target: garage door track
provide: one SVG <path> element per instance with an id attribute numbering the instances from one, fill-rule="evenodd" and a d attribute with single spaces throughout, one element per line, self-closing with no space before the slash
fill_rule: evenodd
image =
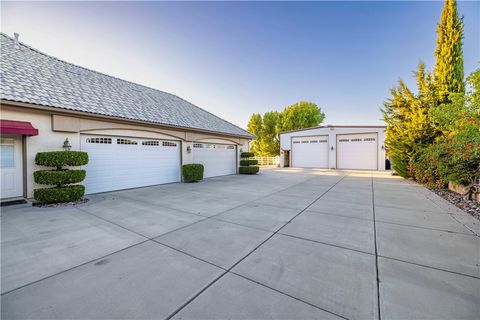
<path id="1" fill-rule="evenodd" d="M 303 169 L 268 169 L 255 176 L 227 176 L 208 179 L 196 184 L 171 184 L 93 195 L 86 204 L 60 208 L 38 208 L 24 205 L 1 208 L 1 271 L 2 289 L 1 314 L 4 319 L 316 319 L 478 319 L 480 312 L 480 228 L 477 221 L 422 187 L 386 173 Z"/>

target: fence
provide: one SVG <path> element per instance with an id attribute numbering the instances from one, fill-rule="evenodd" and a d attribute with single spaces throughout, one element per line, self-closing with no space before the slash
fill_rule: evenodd
<path id="1" fill-rule="evenodd" d="M 251 159 L 259 160 L 258 161 L 258 165 L 263 166 L 278 166 L 280 162 L 280 157 L 278 156 L 273 157 L 263 156 L 256 156 Z"/>

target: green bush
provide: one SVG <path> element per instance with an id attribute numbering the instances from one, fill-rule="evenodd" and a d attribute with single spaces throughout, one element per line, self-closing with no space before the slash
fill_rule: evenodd
<path id="1" fill-rule="evenodd" d="M 254 160 L 253 159 L 249 160 L 240 160 L 240 166 L 245 166 L 256 165 L 258 164 L 258 160 Z"/>
<path id="2" fill-rule="evenodd" d="M 39 184 L 50 185 L 58 185 L 56 186 L 68 184 L 78 183 L 84 180 L 86 176 L 86 170 L 40 170 L 34 172 L 34 179 L 35 183 Z"/>
<path id="3" fill-rule="evenodd" d="M 55 167 L 60 168 L 63 166 L 77 166 L 86 165 L 88 162 L 88 153 L 79 151 L 54 151 L 50 152 L 40 152 L 36 154 L 35 160 L 35 164 L 42 166 Z"/>
<path id="4" fill-rule="evenodd" d="M 257 166 L 243 166 L 239 167 L 239 173 L 242 174 L 255 174 L 259 172 L 259 167 Z"/>
<path id="5" fill-rule="evenodd" d="M 240 155 L 241 158 L 245 158 L 254 157 L 254 153 L 250 152 L 242 152 Z"/>
<path id="6" fill-rule="evenodd" d="M 184 182 L 194 182 L 199 181 L 203 179 L 204 170 L 204 166 L 201 164 L 186 164 L 182 166 L 182 172 L 184 180 Z"/>
<path id="7" fill-rule="evenodd" d="M 85 187 L 82 185 L 70 185 L 65 187 L 53 188 L 42 188 L 34 190 L 34 198 L 38 201 L 42 203 L 58 203 L 76 201 L 81 199 L 84 195 L 85 191 Z"/>

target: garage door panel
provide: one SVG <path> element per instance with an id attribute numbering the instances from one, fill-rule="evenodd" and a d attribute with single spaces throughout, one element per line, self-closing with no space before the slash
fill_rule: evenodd
<path id="1" fill-rule="evenodd" d="M 377 170 L 378 158 L 378 135 L 375 133 L 367 133 L 365 134 L 337 135 L 337 168 L 342 169 L 354 169 Z"/>
<path id="2" fill-rule="evenodd" d="M 237 155 L 235 145 L 206 144 L 195 143 L 193 150 L 193 162 L 204 165 L 204 176 L 205 178 L 224 175 L 235 174 L 237 165 L 236 161 Z"/>
<path id="3" fill-rule="evenodd" d="M 328 168 L 328 136 L 312 136 L 308 137 L 292 137 L 292 166 L 297 167 Z"/>
<path id="4" fill-rule="evenodd" d="M 86 167 L 87 173 L 87 177 L 84 182 L 87 193 L 94 193 L 160 184 L 180 181 L 180 142 L 174 142 L 140 138 L 106 137 L 96 137 L 84 135 L 81 141 L 81 149 L 89 153 L 89 163 Z M 162 143 L 168 145 L 163 147 Z"/>

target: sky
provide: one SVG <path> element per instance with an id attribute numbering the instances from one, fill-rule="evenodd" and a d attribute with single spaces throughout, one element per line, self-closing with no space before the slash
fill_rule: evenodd
<path id="1" fill-rule="evenodd" d="M 175 94 L 245 129 L 251 115 L 284 108 L 299 101 L 309 101 L 318 105 L 326 115 L 325 124 L 382 124 L 380 107 L 389 96 L 389 91 L 401 78 L 414 89 L 412 73 L 421 59 L 429 68 L 433 68 L 437 25 L 443 5 L 442 1 L 416 2 L 202 2 L 1 2 L 1 31 L 11 36 L 16 32 L 20 33 L 20 41 L 63 60 L 117 77 Z M 464 16 L 465 29 L 463 50 L 466 76 L 478 67 L 480 59 L 480 1 L 458 3 L 460 14 Z"/>

